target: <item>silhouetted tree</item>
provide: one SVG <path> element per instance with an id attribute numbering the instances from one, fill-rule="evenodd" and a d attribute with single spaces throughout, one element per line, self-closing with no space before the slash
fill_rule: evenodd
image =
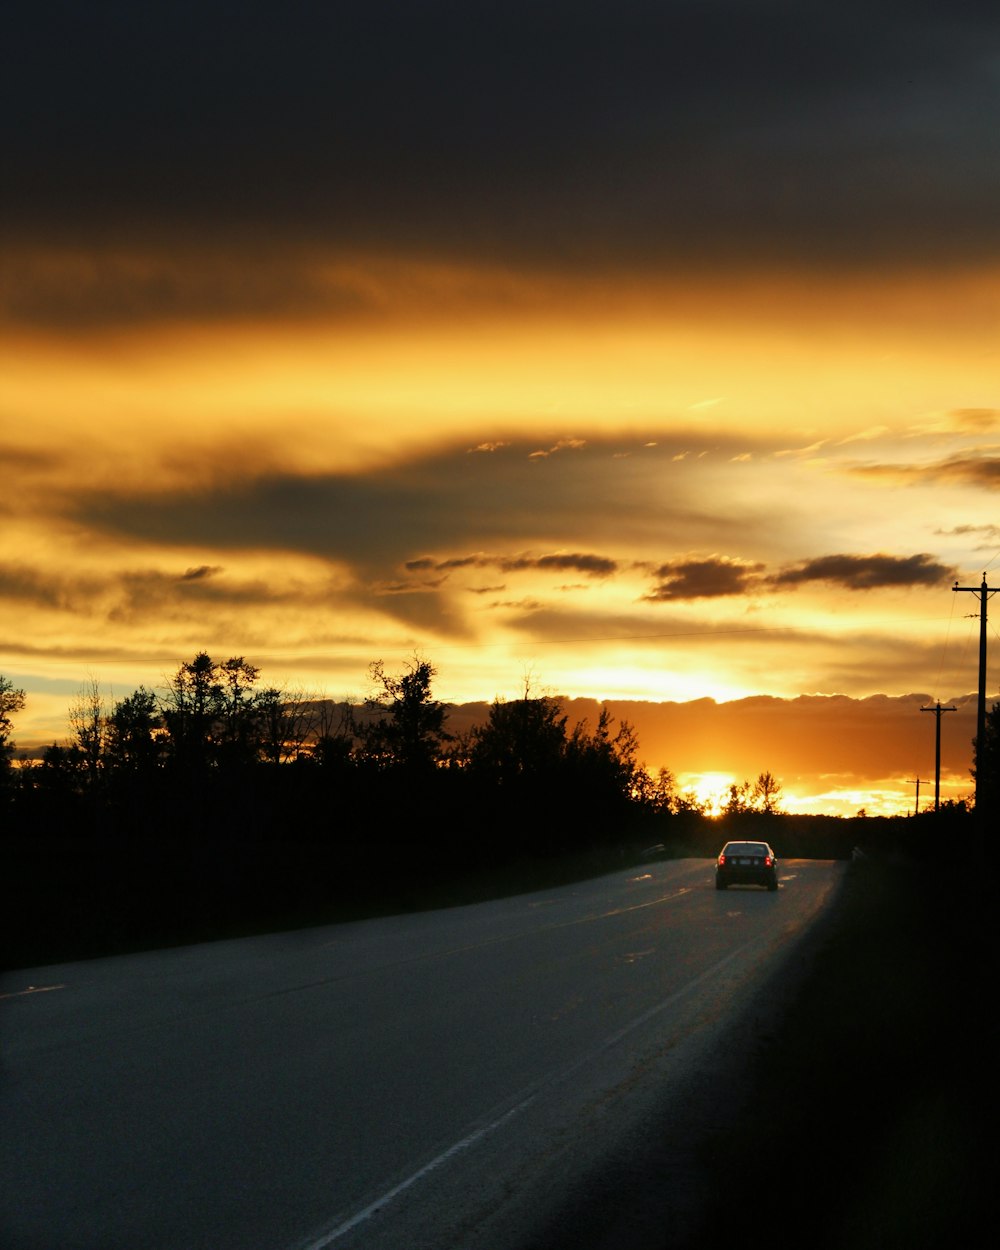
<path id="1" fill-rule="evenodd" d="M 482 779 L 488 779 L 501 788 L 529 779 L 545 776 L 552 780 L 564 755 L 567 740 L 566 719 L 559 699 L 548 696 L 531 696 L 527 688 L 523 697 L 509 702 L 498 697 L 492 704 L 486 724 L 475 728 L 471 734 L 470 766 Z"/>
<path id="2" fill-rule="evenodd" d="M 220 749 L 229 763 L 245 764 L 256 760 L 262 744 L 261 723 L 261 709 L 254 689 L 259 678 L 259 668 L 240 657 L 232 657 L 217 666 L 218 701 L 217 736 Z"/>
<path id="3" fill-rule="evenodd" d="M 637 769 L 633 778 L 633 796 L 639 804 L 654 814 L 661 815 L 674 814 L 678 807 L 685 803 L 685 799 L 677 793 L 676 780 L 670 769 L 661 766 L 654 776 L 645 768 Z"/>
<path id="4" fill-rule="evenodd" d="M 140 686 L 136 691 L 115 703 L 107 722 L 107 758 L 115 769 L 146 773 L 158 762 L 161 752 L 160 734 L 162 725 L 155 693 Z"/>
<path id="5" fill-rule="evenodd" d="M 586 721 L 577 724 L 567 738 L 565 749 L 566 762 L 574 775 L 574 783 L 607 803 L 623 804 L 638 796 L 644 788 L 644 772 L 638 760 L 639 743 L 633 727 L 624 720 L 613 733 L 613 719 L 607 707 L 602 707 L 594 733 L 589 733 Z"/>
<path id="6" fill-rule="evenodd" d="M 168 733 L 171 752 L 176 762 L 184 768 L 203 767 L 210 762 L 216 739 L 216 728 L 223 711 L 223 694 L 217 667 L 206 652 L 199 652 L 192 662 L 182 663 L 168 684 L 162 707 L 162 718 Z"/>
<path id="7" fill-rule="evenodd" d="M 260 750 L 263 759 L 272 764 L 279 764 L 295 756 L 301 743 L 291 741 L 290 719 L 281 691 L 274 687 L 268 687 L 256 694 L 256 705 Z"/>
<path id="8" fill-rule="evenodd" d="M 497 698 L 491 706 L 486 723 L 473 728 L 467 767 L 460 773 L 470 789 L 472 807 L 481 826 L 489 832 L 491 842 L 503 838 L 502 845 L 516 855 L 545 853 L 574 840 L 579 830 L 567 803 L 568 773 L 565 766 L 566 722 L 559 699 L 547 696 L 532 696 L 526 687 L 524 697 L 509 701 Z"/>
<path id="9" fill-rule="evenodd" d="M 770 771 L 760 772 L 754 783 L 751 794 L 751 803 L 754 809 L 768 815 L 776 813 L 780 809 L 782 790 L 781 785 Z"/>
<path id="10" fill-rule="evenodd" d="M 81 796 L 85 788 L 87 776 L 87 761 L 79 746 L 74 743 L 67 745 L 52 743 L 44 749 L 40 761 L 31 768 L 32 779 L 39 790 L 64 799 Z"/>
<path id="11" fill-rule="evenodd" d="M 730 783 L 728 797 L 722 812 L 727 816 L 740 816 L 751 810 L 751 783 L 747 779 L 740 783 Z"/>
<path id="12" fill-rule="evenodd" d="M 301 691 L 291 691 L 268 686 L 255 695 L 261 758 L 274 765 L 298 759 L 305 753 L 311 754 L 318 735 L 321 721 L 320 702 Z"/>
<path id="13" fill-rule="evenodd" d="M 379 715 L 363 731 L 365 756 L 368 760 L 381 765 L 400 766 L 409 770 L 427 771 L 439 762 L 444 744 L 451 736 L 445 731 L 446 707 L 431 697 L 431 688 L 436 669 L 427 661 L 414 658 L 398 676 L 388 674 L 381 660 L 369 667 L 370 678 L 380 690 L 366 701 L 366 709 Z"/>
<path id="14" fill-rule="evenodd" d="M 86 687 L 81 690 L 69 710 L 68 717 L 73 733 L 74 744 L 84 765 L 90 786 L 96 786 L 103 763 L 106 733 L 106 712 L 98 681 L 92 678 Z"/>
<path id="15" fill-rule="evenodd" d="M 10 737 L 13 726 L 12 717 L 25 707 L 25 694 L 23 690 L 15 687 L 10 679 L 0 673 L 0 801 L 5 809 L 15 790 L 15 780 L 10 762 L 16 745 Z"/>
<path id="16" fill-rule="evenodd" d="M 765 771 L 760 773 L 753 783 L 748 779 L 738 783 L 731 783 L 726 804 L 723 809 L 725 816 L 737 817 L 756 812 L 766 815 L 772 815 L 779 811 L 782 787 L 772 773 Z"/>
<path id="17" fill-rule="evenodd" d="M 671 803 L 671 810 L 676 814 L 694 815 L 701 817 L 706 817 L 708 805 L 704 799 L 700 798 L 694 789 L 689 788 L 683 792 L 674 794 Z"/>
<path id="18" fill-rule="evenodd" d="M 623 848 L 630 837 L 631 827 L 650 815 L 652 808 L 646 805 L 651 793 L 650 778 L 638 758 L 639 744 L 633 725 L 623 720 L 616 729 L 610 711 L 604 706 L 591 733 L 586 721 L 577 724 L 566 738 L 563 764 L 554 780 L 560 803 L 567 816 L 565 837 L 553 839 L 557 850 L 561 845 L 569 849 Z"/>
<path id="19" fill-rule="evenodd" d="M 10 737 L 12 729 L 12 717 L 25 707 L 25 691 L 15 687 L 10 679 L 0 673 L 0 770 L 8 763 L 15 746 Z"/>
<path id="20" fill-rule="evenodd" d="M 307 737 L 309 752 L 301 757 L 310 760 L 326 768 L 342 771 L 353 762 L 355 748 L 359 740 L 359 733 L 355 720 L 353 705 L 344 703 L 337 704 L 325 699 L 312 703 L 310 731 Z"/>

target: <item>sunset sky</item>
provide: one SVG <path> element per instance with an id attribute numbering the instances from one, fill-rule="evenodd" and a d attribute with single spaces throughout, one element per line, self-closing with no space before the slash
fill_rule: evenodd
<path id="1" fill-rule="evenodd" d="M 6 17 L 0 241 L 0 671 L 28 694 L 13 734 L 22 750 L 68 736 L 67 706 L 93 680 L 112 698 L 157 685 L 199 650 L 258 663 L 267 681 L 336 698 L 364 698 L 372 660 L 398 671 L 417 654 L 436 665 L 435 697 L 459 704 L 535 692 L 633 705 L 646 757 L 694 788 L 771 770 L 799 810 L 904 811 L 933 789 L 935 700 L 962 704 L 944 723 L 943 798 L 968 795 L 978 656 L 978 598 L 952 586 L 1000 585 L 1000 15 L 995 3 L 713 0 L 297 3 L 15 3 Z M 644 730 L 651 702 L 669 705 L 669 728 Z M 997 662 L 991 654 L 987 697 L 998 698 Z"/>

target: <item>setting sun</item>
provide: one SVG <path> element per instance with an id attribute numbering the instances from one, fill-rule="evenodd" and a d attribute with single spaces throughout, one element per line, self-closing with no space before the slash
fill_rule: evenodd
<path id="1" fill-rule="evenodd" d="M 711 818 L 717 818 L 722 814 L 729 799 L 730 788 L 737 780 L 730 775 L 719 773 L 707 773 L 703 774 L 684 774 L 678 780 L 681 794 L 692 793 L 699 807 Z"/>

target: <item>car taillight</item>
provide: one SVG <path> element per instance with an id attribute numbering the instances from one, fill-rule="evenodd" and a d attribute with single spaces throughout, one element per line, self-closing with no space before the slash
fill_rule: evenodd
<path id="1" fill-rule="evenodd" d="M 726 857 L 724 854 L 720 854 L 718 858 L 718 864 L 720 867 L 725 865 L 726 861 Z"/>
<path id="2" fill-rule="evenodd" d="M 771 867 L 773 863 L 771 856 L 765 856 L 765 867 Z"/>

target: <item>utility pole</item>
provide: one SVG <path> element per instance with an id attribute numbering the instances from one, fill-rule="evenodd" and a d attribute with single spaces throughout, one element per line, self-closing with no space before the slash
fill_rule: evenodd
<path id="1" fill-rule="evenodd" d="M 921 712 L 934 712 L 936 716 L 936 740 L 935 763 L 935 812 L 939 812 L 940 804 L 940 777 L 941 755 L 941 717 L 943 713 L 957 710 L 954 706 L 942 707 L 940 699 L 933 706 L 920 708 Z"/>
<path id="2" fill-rule="evenodd" d="M 919 797 L 921 782 L 920 778 L 915 779 L 916 795 L 914 815 L 919 815 Z"/>
<path id="3" fill-rule="evenodd" d="M 976 765 L 975 790 L 975 800 L 977 819 L 982 824 L 984 816 L 980 801 L 982 792 L 981 781 L 981 758 L 985 742 L 986 690 L 987 622 L 987 598 L 989 594 L 994 593 L 1000 588 L 990 588 L 987 584 L 985 571 L 980 587 L 960 587 L 956 581 L 953 592 L 970 592 L 980 596 L 980 632 L 977 722 L 977 749 L 979 756 Z"/>

